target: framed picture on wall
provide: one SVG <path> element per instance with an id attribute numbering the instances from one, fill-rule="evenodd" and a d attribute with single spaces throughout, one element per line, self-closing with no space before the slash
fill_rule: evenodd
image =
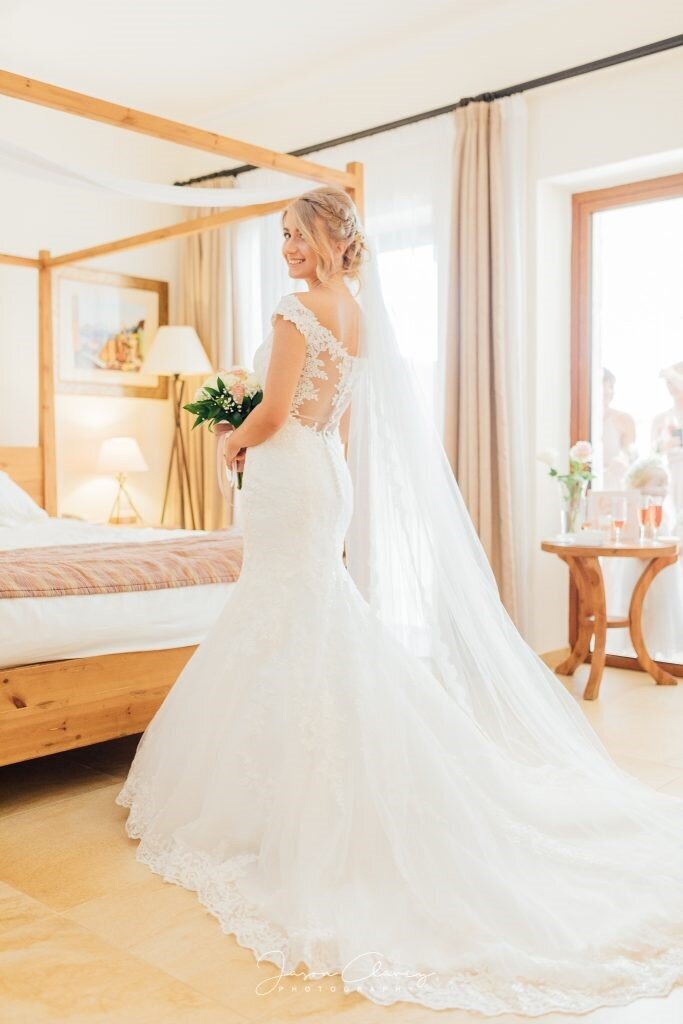
<path id="1" fill-rule="evenodd" d="M 55 387 L 60 392 L 166 399 L 168 391 L 168 378 L 142 374 L 141 368 L 158 328 L 168 323 L 168 283 L 87 268 L 70 267 L 55 270 L 53 277 L 53 333 L 55 345 Z"/>

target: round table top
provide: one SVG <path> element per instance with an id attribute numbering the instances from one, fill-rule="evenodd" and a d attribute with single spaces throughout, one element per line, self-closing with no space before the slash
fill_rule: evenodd
<path id="1" fill-rule="evenodd" d="M 541 541 L 541 548 L 545 551 L 558 554 L 568 554 L 590 557 L 632 557 L 646 559 L 657 557 L 677 557 L 679 553 L 680 543 L 677 537 L 667 537 L 654 540 L 620 542 L 605 542 L 600 544 L 582 543 L 572 538 L 564 540 L 560 537 L 546 539 Z"/>

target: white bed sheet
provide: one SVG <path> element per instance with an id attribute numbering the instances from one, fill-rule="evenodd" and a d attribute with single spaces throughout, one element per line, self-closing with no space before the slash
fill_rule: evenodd
<path id="1" fill-rule="evenodd" d="M 0 599 L 0 666 L 6 668 L 39 662 L 133 651 L 156 650 L 197 644 L 202 640 L 221 612 L 234 582 L 135 592 L 36 598 Z M 51 518 L 22 526 L 0 528 L 0 550 L 84 543 L 100 543 L 156 540 L 193 532 L 150 528 L 111 527 L 67 519 Z"/>

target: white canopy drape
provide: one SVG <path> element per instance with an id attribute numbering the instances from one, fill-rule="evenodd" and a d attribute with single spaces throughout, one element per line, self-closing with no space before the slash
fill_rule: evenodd
<path id="1" fill-rule="evenodd" d="M 53 160 L 6 140 L 0 140 L 0 169 L 26 176 L 59 184 L 99 190 L 113 191 L 133 199 L 183 207 L 237 207 L 289 198 L 315 186 L 319 183 L 272 172 L 268 186 L 258 189 L 233 189 L 167 185 L 109 175 L 97 170 L 76 167 Z"/>

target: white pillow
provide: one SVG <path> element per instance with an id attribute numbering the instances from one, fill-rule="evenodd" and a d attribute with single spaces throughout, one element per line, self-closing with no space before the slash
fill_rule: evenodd
<path id="1" fill-rule="evenodd" d="M 16 526 L 48 519 L 47 512 L 43 509 L 31 498 L 29 494 L 16 484 L 6 472 L 0 470 L 0 526 Z"/>

